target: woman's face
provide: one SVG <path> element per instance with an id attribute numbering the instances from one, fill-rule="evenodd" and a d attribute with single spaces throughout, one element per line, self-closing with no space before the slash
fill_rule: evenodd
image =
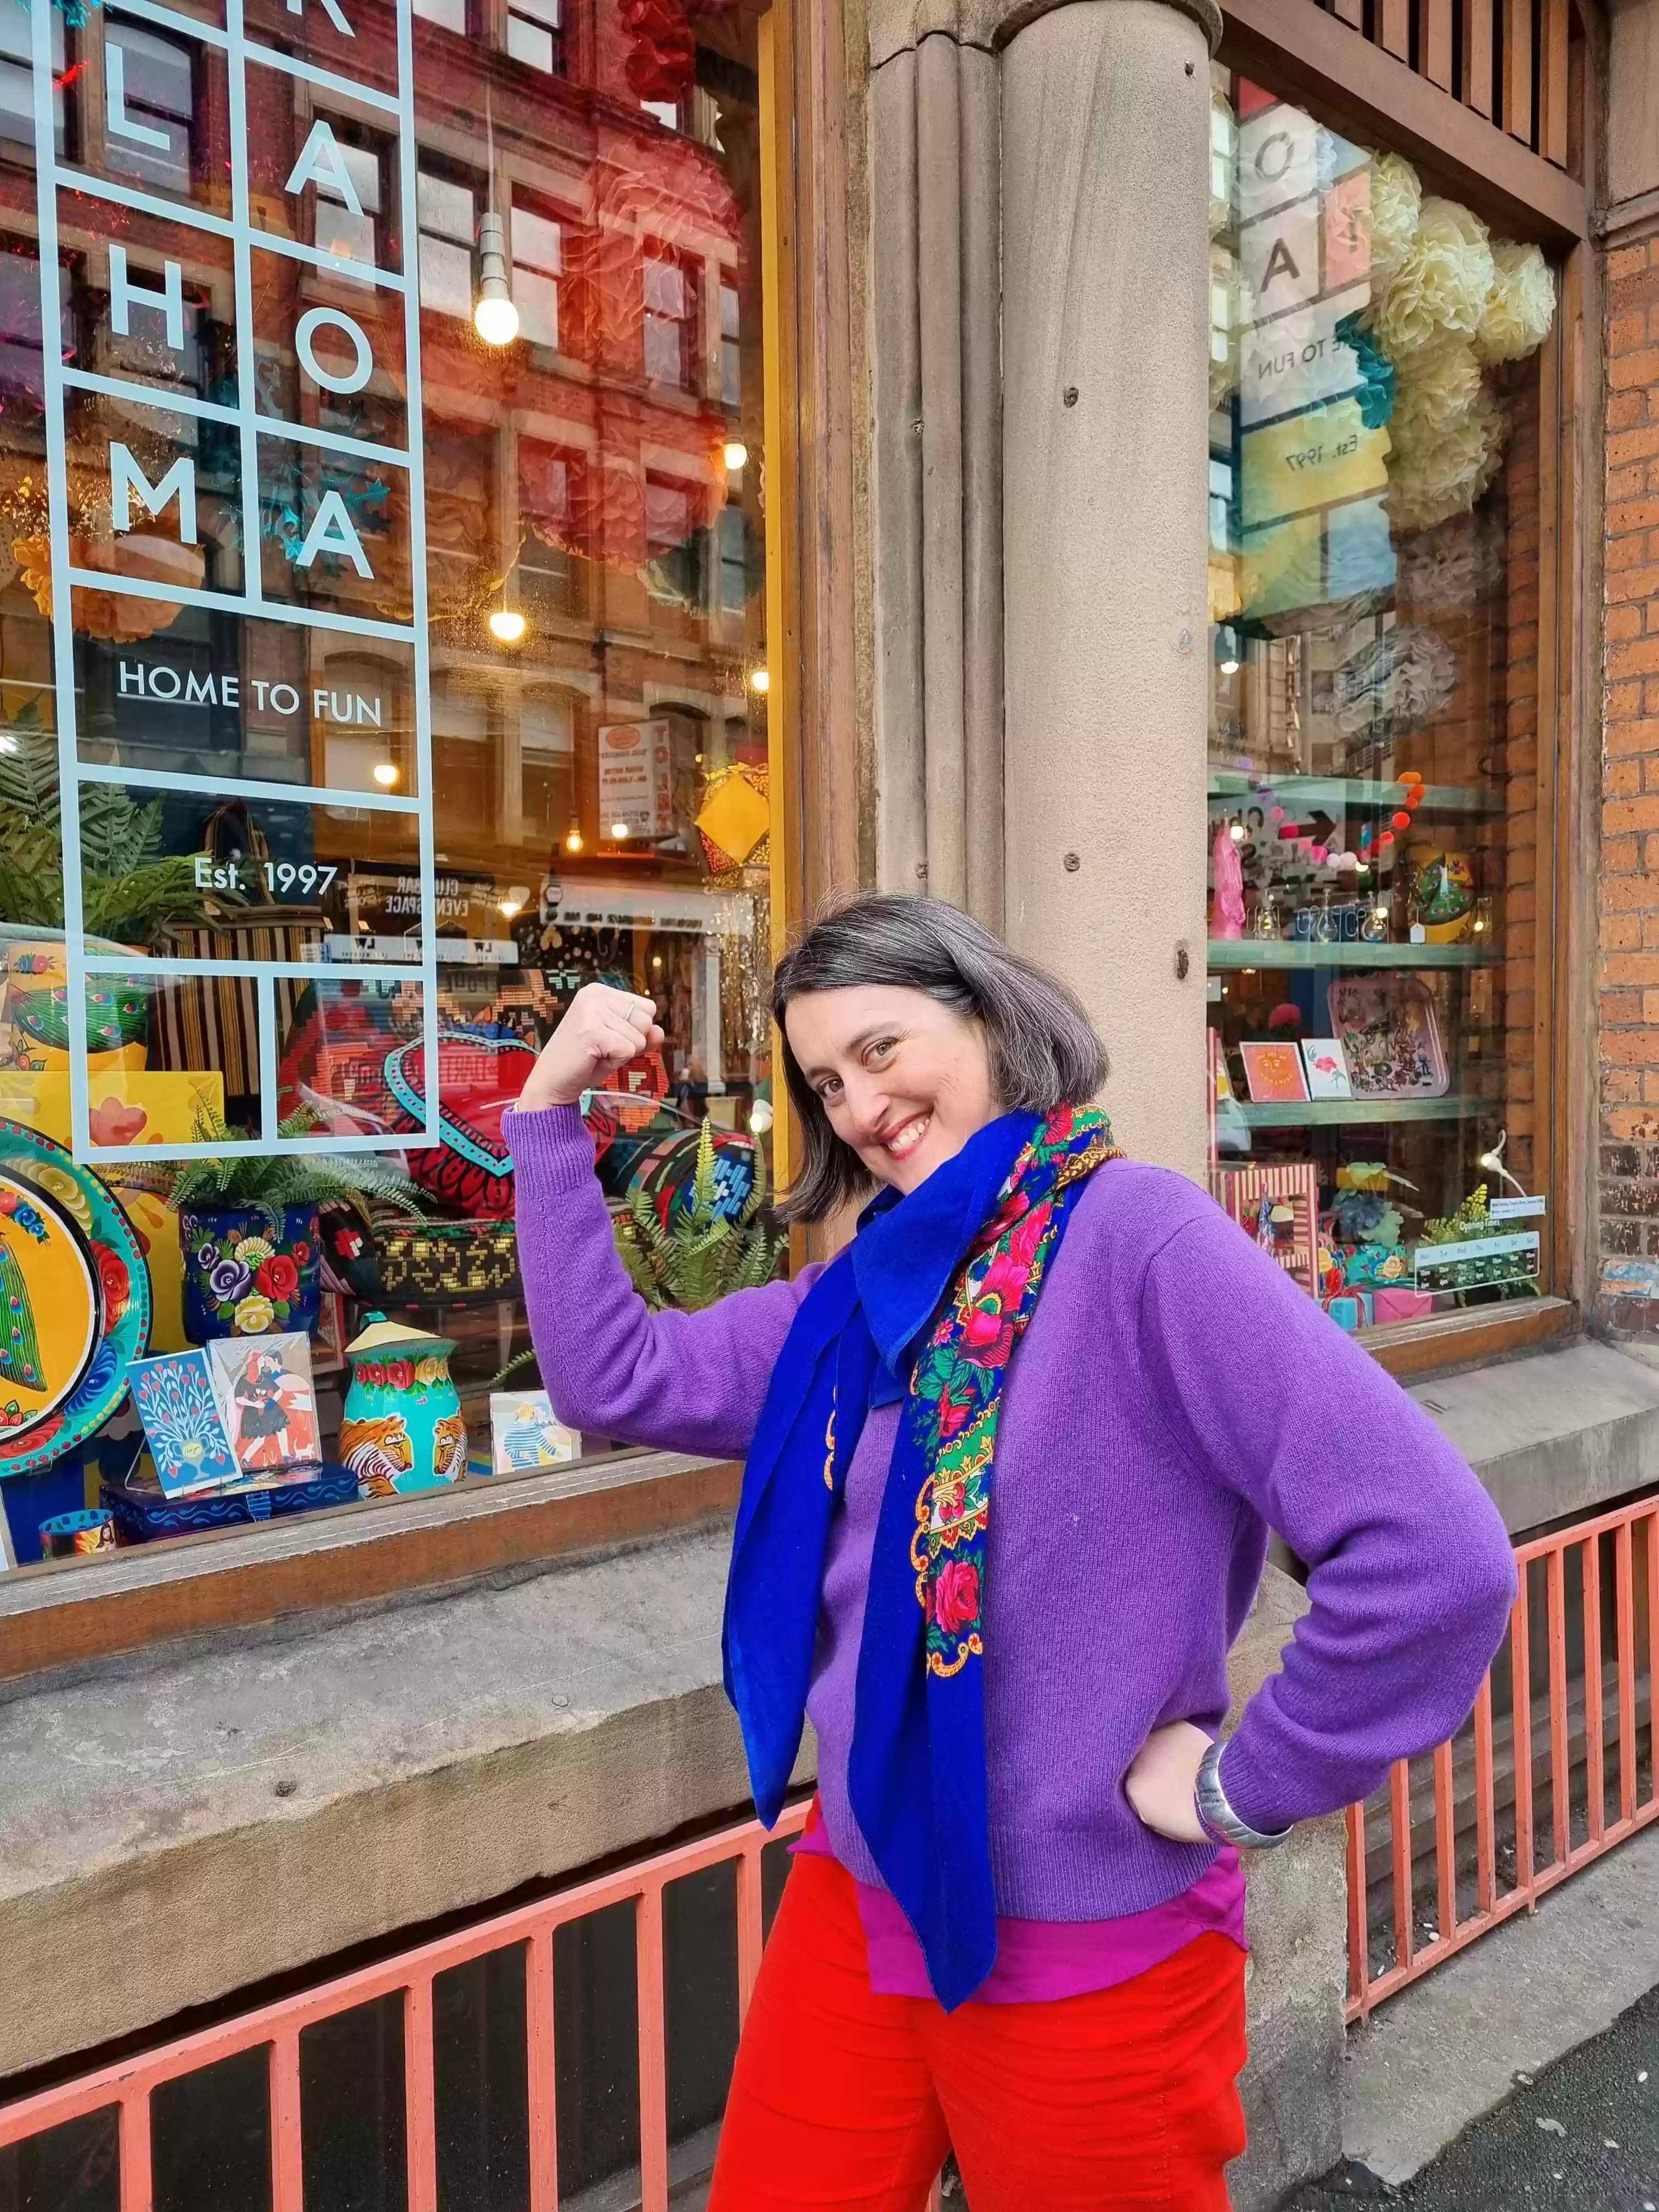
<path id="1" fill-rule="evenodd" d="M 1000 1112 L 993 1090 L 985 1033 L 978 1020 L 963 1017 L 922 992 L 899 987 L 869 985 L 804 994 L 790 1003 L 784 1019 L 790 1046 L 808 1083 L 821 1100 L 833 1133 L 851 1148 L 878 1181 L 908 1193 Z"/>

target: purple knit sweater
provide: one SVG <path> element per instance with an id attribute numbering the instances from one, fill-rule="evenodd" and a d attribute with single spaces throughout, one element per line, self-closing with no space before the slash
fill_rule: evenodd
<path id="1" fill-rule="evenodd" d="M 985 1576 L 985 1681 L 991 1851 L 999 1914 L 1038 1920 L 1097 1920 L 1146 1910 L 1188 1889 L 1216 1854 L 1152 1833 L 1128 1806 L 1122 1777 L 1151 1729 L 1182 1717 L 1215 1731 L 1227 1712 L 1226 1653 L 1253 1602 L 1271 1525 L 1310 1565 L 1310 1607 L 1274 1674 L 1249 1703 L 1222 1765 L 1236 1812 L 1262 1831 L 1333 1810 L 1370 1793 L 1394 1759 L 1431 1748 L 1462 1723 L 1501 1638 L 1516 1580 L 1504 1525 L 1471 1471 L 1424 1413 L 1196 1188 L 1176 1173 L 1115 1161 L 1090 1178 L 1007 1378 L 998 1439 Z M 534 1340 L 555 1411 L 568 1425 L 651 1446 L 736 1458 L 746 1453 L 775 1358 L 814 1270 L 695 1314 L 648 1312 L 617 1257 L 587 1133 L 575 1109 L 506 1117 L 517 1176 L 519 1243 Z M 824 1823 L 836 1856 L 860 1882 L 881 1880 L 850 1811 L 847 1785 L 857 1655 L 872 1550 L 898 1408 L 870 1416 L 830 1537 L 811 1696 Z"/>

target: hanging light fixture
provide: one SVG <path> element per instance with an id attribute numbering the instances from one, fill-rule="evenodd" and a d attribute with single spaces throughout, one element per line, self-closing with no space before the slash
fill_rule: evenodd
<path id="1" fill-rule="evenodd" d="M 583 849 L 584 842 L 579 817 L 573 815 L 564 842 L 566 850 L 573 854 L 580 853 Z"/>
<path id="2" fill-rule="evenodd" d="M 507 645 L 515 645 L 523 641 L 527 629 L 527 620 L 523 612 L 515 607 L 503 605 L 492 611 L 488 618 L 488 627 L 497 641 Z"/>
<path id="3" fill-rule="evenodd" d="M 507 346 L 517 337 L 520 325 L 519 313 L 511 294 L 506 246 L 505 225 L 500 215 L 492 210 L 480 216 L 477 244 L 477 277 L 474 320 L 476 330 L 485 343 L 496 347 Z"/>

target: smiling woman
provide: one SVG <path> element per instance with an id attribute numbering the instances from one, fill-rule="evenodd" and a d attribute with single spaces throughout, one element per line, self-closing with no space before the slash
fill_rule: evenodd
<path id="1" fill-rule="evenodd" d="M 633 1290 L 610 1234 L 581 1097 L 660 1036 L 653 1000 L 593 986 L 578 995 L 509 1116 L 526 1297 L 543 1376 L 561 1419 L 636 1443 L 745 1458 L 725 1615 L 725 1681 L 741 1722 L 755 1802 L 769 1824 L 783 1806 L 809 1717 L 817 1735 L 819 1800 L 760 1970 L 720 2139 L 710 2212 L 784 2212 L 806 2170 L 837 2212 L 874 2203 L 855 2176 L 880 2172 L 887 2206 L 918 2206 L 950 2143 L 976 2206 L 1035 2201 L 1056 2212 L 1134 2198 L 1223 2212 L 1225 2164 L 1244 2144 L 1234 2074 L 1244 2057 L 1243 1849 L 1278 1843 L 1295 1823 L 1352 1802 L 1458 1724 L 1504 1629 L 1515 1579 L 1505 1531 L 1475 1479 L 1425 1414 L 1190 1182 L 1125 1158 L 1090 1098 L 1104 1078 L 1104 1050 L 1071 994 L 953 908 L 923 897 L 863 896 L 820 922 L 778 963 L 773 1001 L 803 1146 L 784 1211 L 812 1220 L 874 1190 L 851 1243 L 835 1260 L 692 1311 L 652 1311 Z M 1221 1749 L 1228 1649 L 1250 1607 L 1273 1524 L 1309 1565 L 1313 1620 Z M 1304 1415 L 1307 1402 L 1343 1402 L 1382 1445 L 1360 1479 Z"/>

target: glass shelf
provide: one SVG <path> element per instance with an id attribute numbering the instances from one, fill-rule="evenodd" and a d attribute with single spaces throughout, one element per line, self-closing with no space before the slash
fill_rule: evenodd
<path id="1" fill-rule="evenodd" d="M 1275 804 L 1294 799 L 1300 805 L 1396 811 L 1402 805 L 1402 786 L 1395 781 L 1298 775 L 1267 775 L 1211 766 L 1208 772 L 1208 797 L 1255 801 L 1264 786 L 1273 793 Z M 1418 811 L 1492 816 L 1504 811 L 1504 798 L 1493 787 L 1425 784 Z"/>
<path id="2" fill-rule="evenodd" d="M 1492 1110 L 1491 1102 L 1455 1095 L 1432 1098 L 1391 1099 L 1388 1098 L 1255 1103 L 1236 1101 L 1247 1125 L 1254 1128 L 1344 1126 L 1348 1124 L 1425 1122 L 1461 1119 Z"/>
<path id="3" fill-rule="evenodd" d="M 1461 969 L 1497 965 L 1501 957 L 1495 946 L 1460 944 L 1366 943 L 1359 941 L 1322 944 L 1302 940 L 1246 939 L 1207 941 L 1206 961 L 1211 970 L 1317 969 L 1325 968 L 1396 969 Z"/>

